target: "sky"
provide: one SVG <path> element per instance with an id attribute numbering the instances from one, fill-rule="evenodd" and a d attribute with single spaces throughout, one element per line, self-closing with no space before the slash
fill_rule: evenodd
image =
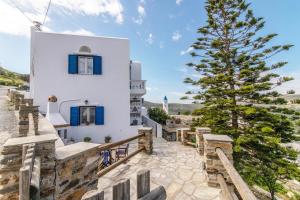
<path id="1" fill-rule="evenodd" d="M 142 65 L 142 78 L 147 81 L 147 94 L 144 99 L 155 102 L 162 102 L 164 96 L 168 96 L 169 102 L 181 102 L 180 97 L 184 96 L 185 92 L 194 88 L 183 83 L 184 77 L 200 78 L 198 74 L 184 65 L 192 60 L 189 54 L 191 45 L 197 40 L 197 28 L 205 25 L 206 15 L 204 8 L 204 0 L 52 0 L 48 15 L 43 26 L 44 31 L 58 32 L 76 34 L 129 38 L 131 59 L 140 61 Z M 49 0 L 0 0 L 0 65 L 17 72 L 24 73 L 29 73 L 29 47 L 30 36 L 29 31 L 31 24 L 30 20 L 43 22 Z M 255 16 L 265 17 L 266 23 L 265 28 L 261 34 L 278 33 L 278 37 L 274 40 L 274 44 L 294 44 L 295 46 L 289 51 L 272 58 L 269 62 L 288 61 L 289 65 L 278 71 L 281 75 L 292 76 L 296 79 L 277 89 L 284 94 L 288 89 L 293 89 L 300 94 L 300 1 L 294 0 L 251 0 Z"/>

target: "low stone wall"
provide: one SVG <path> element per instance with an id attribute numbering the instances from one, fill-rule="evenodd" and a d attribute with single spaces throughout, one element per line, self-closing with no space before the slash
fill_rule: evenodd
<path id="1" fill-rule="evenodd" d="M 218 184 L 217 176 L 218 174 L 222 174 L 227 184 L 232 185 L 232 183 L 229 176 L 219 158 L 216 152 L 216 148 L 221 148 L 229 160 L 233 163 L 233 159 L 232 155 L 233 151 L 232 146 L 232 139 L 229 137 L 225 135 L 203 134 L 204 142 L 204 156 L 205 166 L 208 176 L 208 185 L 214 187 L 219 187 L 219 182 Z"/>
<path id="2" fill-rule="evenodd" d="M 138 148 L 145 148 L 145 152 L 148 154 L 152 154 L 153 152 L 153 141 L 152 128 L 150 127 L 142 127 L 144 128 L 139 128 L 138 130 L 138 134 L 140 135 L 144 135 L 144 137 L 142 137 L 138 138 Z"/>
<path id="3" fill-rule="evenodd" d="M 100 158 L 100 153 L 98 149 L 99 145 L 90 143 L 81 142 L 78 143 L 58 148 L 56 151 L 56 156 L 57 160 L 56 167 L 56 182 L 55 199 L 66 200 L 80 200 L 82 195 L 89 190 L 96 189 L 97 185 L 98 178 L 97 174 L 98 170 L 98 165 Z"/>
<path id="4" fill-rule="evenodd" d="M 200 155 L 204 155 L 204 140 L 203 135 L 205 134 L 209 134 L 211 133 L 211 129 L 207 127 L 199 127 L 197 128 L 196 129 L 196 146 L 197 150 Z"/>
<path id="5" fill-rule="evenodd" d="M 18 194 L 19 196 L 19 171 L 21 167 L 22 163 L 22 147 L 24 144 L 35 143 L 36 145 L 36 150 L 35 152 L 36 156 L 41 158 L 41 176 L 42 178 L 40 182 L 41 186 L 41 197 L 44 198 L 50 198 L 50 199 L 54 197 L 54 190 L 55 168 L 55 141 L 57 138 L 52 135 L 45 135 L 41 136 L 28 136 L 25 141 L 23 138 L 11 138 L 3 145 L 3 149 L 1 153 L 1 168 L 0 189 L 2 194 L 0 199 L 19 199 Z"/>

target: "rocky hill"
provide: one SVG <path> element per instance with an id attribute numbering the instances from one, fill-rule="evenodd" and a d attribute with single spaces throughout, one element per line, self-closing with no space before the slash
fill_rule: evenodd
<path id="1" fill-rule="evenodd" d="M 27 74 L 22 74 L 14 72 L 11 71 L 4 68 L 0 66 L 0 85 L 11 86 L 17 86 L 17 87 L 25 85 L 29 82 L 29 75 Z"/>

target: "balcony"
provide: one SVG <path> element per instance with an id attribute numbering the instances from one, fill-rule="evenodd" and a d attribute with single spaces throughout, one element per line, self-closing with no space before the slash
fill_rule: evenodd
<path id="1" fill-rule="evenodd" d="M 131 80 L 130 83 L 130 93 L 133 94 L 138 95 L 142 95 L 146 94 L 146 85 L 145 87 L 146 83 L 145 85 L 146 81 L 144 80 Z"/>

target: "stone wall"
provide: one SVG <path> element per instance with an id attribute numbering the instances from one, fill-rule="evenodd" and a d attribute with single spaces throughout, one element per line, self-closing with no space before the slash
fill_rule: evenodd
<path id="1" fill-rule="evenodd" d="M 203 135 L 205 134 L 209 134 L 211 133 L 211 129 L 206 127 L 197 127 L 196 130 L 196 146 L 197 150 L 200 155 L 204 155 L 204 142 Z"/>
<path id="2" fill-rule="evenodd" d="M 153 150 L 153 141 L 152 128 L 150 127 L 142 127 L 144 128 L 139 128 L 138 130 L 138 134 L 140 135 L 144 135 L 144 137 L 142 137 L 138 138 L 138 148 L 145 148 L 145 152 L 148 154 L 152 154 Z"/>
<path id="3" fill-rule="evenodd" d="M 183 145 L 187 145 L 188 138 L 188 134 L 187 134 L 190 130 L 190 128 L 181 128 L 181 141 Z"/>
<path id="4" fill-rule="evenodd" d="M 98 170 L 98 165 L 100 157 L 100 153 L 98 149 L 99 145 L 90 143 L 81 142 L 75 144 L 63 147 L 58 148 L 56 152 L 57 157 L 56 170 L 56 182 L 55 199 L 66 200 L 80 200 L 82 195 L 89 190 L 96 189 L 97 185 L 98 178 L 97 174 Z"/>
<path id="5" fill-rule="evenodd" d="M 14 134 L 19 137 L 9 138 L 3 145 L 0 154 L 0 200 L 19 200 L 19 171 L 22 165 L 22 153 L 23 145 L 30 144 L 35 144 L 35 156 L 40 158 L 41 163 L 40 172 L 40 193 L 41 199 L 50 200 L 56 199 L 60 200 L 80 200 L 82 195 L 87 191 L 96 187 L 98 178 L 96 174 L 98 170 L 98 165 L 100 157 L 98 150 L 98 144 L 86 143 L 80 143 L 64 146 L 53 127 L 44 117 L 38 114 L 38 107 L 33 105 L 32 99 L 24 99 L 24 96 L 15 91 L 9 91 L 8 95 L 15 111 L 14 111 L 19 124 L 18 134 Z"/>
<path id="6" fill-rule="evenodd" d="M 41 158 L 41 179 L 40 184 L 41 196 L 42 198 L 53 199 L 54 195 L 55 163 L 55 140 L 58 138 L 42 135 L 44 136 L 28 136 L 25 141 L 23 138 L 11 138 L 4 144 L 3 149 L 1 153 L 1 180 L 0 184 L 2 189 L 9 190 L 18 199 L 19 172 L 22 164 L 22 147 L 24 144 L 35 143 L 36 147 L 35 155 Z M 1 199 L 15 199 L 6 194 L 5 194 Z"/>
<path id="7" fill-rule="evenodd" d="M 216 152 L 216 148 L 221 148 L 229 160 L 233 163 L 233 159 L 232 155 L 233 151 L 232 146 L 232 140 L 229 136 L 224 135 L 203 134 L 204 142 L 204 156 L 205 166 L 208 176 L 208 185 L 214 187 L 219 187 L 219 182 L 218 184 L 217 176 L 218 174 L 222 174 L 225 180 L 228 185 L 231 185 L 232 183 L 229 176 L 219 158 Z"/>

